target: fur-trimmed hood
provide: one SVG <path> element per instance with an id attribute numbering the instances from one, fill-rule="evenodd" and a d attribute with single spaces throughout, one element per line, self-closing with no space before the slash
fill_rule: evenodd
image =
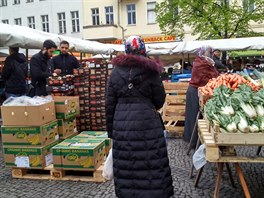
<path id="1" fill-rule="evenodd" d="M 136 55 L 125 55 L 123 54 L 118 56 L 112 60 L 113 65 L 121 67 L 140 67 L 144 68 L 148 70 L 159 72 L 159 73 L 162 72 L 163 66 L 162 68 L 162 64 L 154 60 L 149 59 L 145 57 L 143 57 Z"/>

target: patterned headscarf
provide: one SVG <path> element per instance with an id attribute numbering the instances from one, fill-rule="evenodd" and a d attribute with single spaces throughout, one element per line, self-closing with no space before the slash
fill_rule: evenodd
<path id="1" fill-rule="evenodd" d="M 127 38 L 125 42 L 125 50 L 126 54 L 130 54 L 137 55 L 146 56 L 146 51 L 145 44 L 143 40 L 140 36 L 131 36 Z"/>
<path id="2" fill-rule="evenodd" d="M 208 62 L 212 65 L 215 65 L 215 63 L 213 59 L 212 60 L 213 54 L 214 49 L 211 47 L 207 45 L 200 47 L 196 52 L 199 57 L 202 57 Z"/>
<path id="3" fill-rule="evenodd" d="M 203 46 L 198 49 L 197 50 L 196 52 L 198 56 L 202 57 L 205 56 L 211 58 L 212 58 L 213 54 L 213 48 L 207 45 L 206 45 L 204 46 Z"/>

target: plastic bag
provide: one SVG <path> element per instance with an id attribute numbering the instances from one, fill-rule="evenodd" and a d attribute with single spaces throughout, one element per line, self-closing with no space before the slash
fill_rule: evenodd
<path id="1" fill-rule="evenodd" d="M 193 156 L 193 164 L 196 169 L 197 170 L 204 166 L 206 163 L 206 158 L 205 154 L 206 150 L 205 144 L 202 144 L 195 152 Z"/>
<path id="2" fill-rule="evenodd" d="M 113 159 L 112 154 L 112 150 L 111 148 L 105 162 L 102 175 L 106 180 L 112 180 L 113 178 Z"/>

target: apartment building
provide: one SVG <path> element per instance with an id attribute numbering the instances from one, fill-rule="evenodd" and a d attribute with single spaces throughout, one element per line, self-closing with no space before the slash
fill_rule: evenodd
<path id="1" fill-rule="evenodd" d="M 145 40 L 145 42 L 164 42 L 173 41 L 177 40 L 177 35 L 162 35 L 159 26 L 156 22 L 155 4 L 159 3 L 164 0 L 103 0 L 105 1 L 97 0 L 85 0 L 83 5 L 84 9 L 83 30 L 83 37 L 86 39 L 95 40 L 103 42 L 118 43 L 118 44 L 122 43 L 122 39 L 132 35 L 141 35 Z M 197 36 L 191 36 L 192 30 L 189 26 L 185 26 L 185 35 L 184 40 L 196 40 Z M 264 24 L 251 23 L 251 26 L 255 32 L 264 32 Z M 254 4 L 251 3 L 251 1 L 246 1 L 241 0 L 240 3 L 242 7 L 244 3 L 250 3 L 249 9 L 254 9 Z M 230 4 L 236 0 L 229 0 Z"/>
<path id="2" fill-rule="evenodd" d="M 84 10 L 83 29 L 83 36 L 85 39 L 94 40 L 111 43 L 121 44 L 123 39 L 129 36 L 134 35 L 141 35 L 147 43 L 175 41 L 177 39 L 175 35 L 163 35 L 156 21 L 155 6 L 156 2 L 161 2 L 161 0 L 154 1 L 152 0 L 103 0 L 105 1 L 97 0 L 85 0 L 83 6 Z"/>
<path id="3" fill-rule="evenodd" d="M 0 0 L 0 22 L 13 25 L 18 25 L 27 26 L 31 28 L 57 34 L 62 34 L 68 36 L 82 38 L 83 17 L 82 0 Z"/>

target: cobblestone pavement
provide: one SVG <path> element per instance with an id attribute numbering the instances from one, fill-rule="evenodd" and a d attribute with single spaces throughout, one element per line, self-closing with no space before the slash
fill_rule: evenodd
<path id="1" fill-rule="evenodd" d="M 35 180 L 19 179 L 12 179 L 10 169 L 4 167 L 2 150 L 0 147 L 0 198 L 39 198 L 41 197 L 54 198 L 114 198 L 115 196 L 113 182 L 97 183 L 82 182 L 62 181 Z M 200 180 L 199 187 L 195 189 L 194 184 L 195 178 L 190 179 L 188 175 L 191 164 L 191 157 L 186 155 L 186 149 L 187 145 L 180 139 L 168 139 L 168 148 L 174 184 L 174 190 L 175 194 L 174 197 L 181 198 L 201 198 L 213 197 L 214 185 L 215 185 L 216 167 L 214 163 L 206 164 L 205 168 Z M 252 198 L 264 198 L 264 166 L 261 164 L 241 164 Z M 233 166 L 231 166 L 236 186 L 237 187 L 232 189 L 226 169 L 224 172 L 219 195 L 223 198 L 242 198 L 244 197 L 242 189 Z M 250 147 L 250 148 L 239 150 L 239 151 L 249 155 L 256 152 L 257 147 Z M 264 151 L 260 154 L 264 156 Z M 193 174 L 197 174 L 196 170 Z"/>

